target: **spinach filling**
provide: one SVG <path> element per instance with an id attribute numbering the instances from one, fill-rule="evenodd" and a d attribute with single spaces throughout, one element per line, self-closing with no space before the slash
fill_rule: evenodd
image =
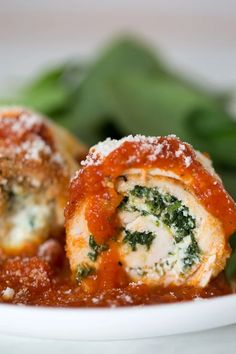
<path id="1" fill-rule="evenodd" d="M 155 237 L 155 235 L 151 232 L 137 232 L 139 231 L 132 232 L 128 231 L 130 230 L 125 230 L 125 233 L 124 242 L 129 244 L 131 246 L 132 250 L 132 251 L 136 251 L 137 247 L 137 244 L 144 245 L 146 246 L 147 250 L 149 250 L 153 241 Z"/>
<path id="2" fill-rule="evenodd" d="M 104 244 L 98 245 L 100 244 L 97 244 L 93 236 L 94 235 L 90 235 L 89 240 L 89 245 L 91 249 L 91 250 L 88 254 L 89 259 L 94 262 L 98 259 L 97 258 L 101 252 L 108 250 L 108 245 Z"/>
<path id="3" fill-rule="evenodd" d="M 76 280 L 79 282 L 83 281 L 82 280 L 90 275 L 94 274 L 95 273 L 95 269 L 87 264 L 85 263 L 81 264 L 80 264 L 77 269 L 76 276 Z"/>
<path id="4" fill-rule="evenodd" d="M 91 250 L 87 255 L 89 259 L 93 262 L 95 262 L 100 254 L 105 251 L 109 249 L 109 246 L 105 244 L 98 244 L 95 240 L 92 234 L 89 237 L 89 246 Z M 82 263 L 77 267 L 76 276 L 76 280 L 79 282 L 91 275 L 93 275 L 96 271 L 94 267 L 89 265 L 88 263 Z"/>
<path id="5" fill-rule="evenodd" d="M 175 243 L 178 244 L 182 242 L 185 238 L 190 236 L 191 242 L 187 247 L 184 258 L 182 259 L 185 271 L 188 267 L 189 268 L 199 260 L 200 250 L 194 236 L 194 230 L 196 227 L 196 221 L 189 212 L 189 208 L 182 204 L 182 202 L 175 197 L 167 193 L 160 193 L 157 188 L 149 188 L 144 186 L 136 185 L 123 199 L 119 207 L 121 210 L 133 212 L 137 212 L 142 216 L 151 215 L 155 217 L 157 223 L 161 222 L 171 229 Z M 132 232 L 126 229 L 125 228 L 123 242 L 129 244 L 134 252 L 137 244 L 146 245 L 148 250 L 150 247 L 156 235 L 151 232 Z"/>

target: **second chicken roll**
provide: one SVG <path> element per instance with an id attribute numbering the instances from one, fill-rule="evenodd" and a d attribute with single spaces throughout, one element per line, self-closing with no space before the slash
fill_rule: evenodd
<path id="1" fill-rule="evenodd" d="M 54 236 L 63 232 L 64 220 L 64 209 L 68 196 L 67 192 L 70 179 L 79 166 L 79 160 L 86 150 L 77 140 L 62 128 L 43 117 L 25 108 L 19 107 L 6 107 L 0 109 L 0 219 L 1 223 L 0 238 L 0 247 L 7 253 L 15 255 L 23 253 L 32 253 L 38 245 L 50 236 Z"/>

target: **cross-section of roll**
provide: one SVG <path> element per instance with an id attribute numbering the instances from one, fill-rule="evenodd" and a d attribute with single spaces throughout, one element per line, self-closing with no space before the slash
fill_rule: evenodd
<path id="1" fill-rule="evenodd" d="M 39 243 L 50 235 L 56 235 L 62 229 L 64 222 L 63 210 L 67 199 L 67 186 L 72 175 L 78 167 L 78 160 L 85 151 L 84 147 L 77 142 L 71 135 L 48 120 L 23 108 L 9 108 L 0 108 L 0 225 L 0 246 L 6 252 L 16 254 L 30 251 Z"/>
<path id="2" fill-rule="evenodd" d="M 66 212 L 67 252 L 73 274 L 80 280 L 89 276 L 100 284 L 108 283 L 112 286 L 119 286 L 120 279 L 124 279 L 124 275 L 131 281 L 161 286 L 176 285 L 186 285 L 203 287 L 223 269 L 230 252 L 228 237 L 236 230 L 236 205 L 224 188 L 220 179 L 214 171 L 208 158 L 174 136 L 160 137 L 130 136 L 119 141 L 109 139 L 91 148 L 83 167 L 75 176 L 70 187 L 70 197 Z"/>

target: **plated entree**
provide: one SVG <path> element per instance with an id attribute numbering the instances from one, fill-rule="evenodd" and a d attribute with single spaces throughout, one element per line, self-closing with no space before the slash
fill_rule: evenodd
<path id="1" fill-rule="evenodd" d="M 128 136 L 118 140 L 109 138 L 90 148 L 85 160 L 81 161 L 85 153 L 85 147 L 68 133 L 46 119 L 23 108 L 11 108 L 0 110 L 1 221 L 0 244 L 0 289 L 2 302 L 58 306 L 110 306 L 144 304 L 178 301 L 226 294 L 232 292 L 222 273 L 230 253 L 229 237 L 236 231 L 236 205 L 225 189 L 220 178 L 213 168 L 209 156 L 194 150 L 192 146 L 183 142 L 174 135 L 158 137 L 148 137 L 141 135 Z M 62 215 L 65 207 L 65 221 Z"/>

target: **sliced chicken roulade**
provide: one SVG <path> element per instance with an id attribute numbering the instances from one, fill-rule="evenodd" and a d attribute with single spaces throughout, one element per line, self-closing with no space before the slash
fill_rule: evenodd
<path id="1" fill-rule="evenodd" d="M 91 148 L 83 167 L 72 181 L 70 189 L 70 198 L 66 213 L 67 252 L 73 274 L 80 280 L 89 277 L 101 283 L 108 283 L 116 287 L 125 276 L 131 281 L 144 283 L 155 286 L 184 285 L 203 287 L 223 269 L 230 252 L 228 237 L 236 229 L 236 205 L 224 189 L 221 181 L 212 168 L 210 160 L 174 136 L 160 137 L 130 136 L 119 141 L 109 139 Z"/>
<path id="2" fill-rule="evenodd" d="M 7 253 L 17 254 L 33 250 L 34 246 L 46 239 L 50 235 L 56 235 L 62 230 L 64 222 L 63 210 L 67 199 L 67 187 L 72 174 L 77 170 L 79 165 L 77 161 L 85 151 L 83 146 L 74 139 L 71 135 L 48 120 L 23 108 L 10 108 L 0 108 L 0 221 L 1 225 L 0 234 L 0 247 Z"/>

